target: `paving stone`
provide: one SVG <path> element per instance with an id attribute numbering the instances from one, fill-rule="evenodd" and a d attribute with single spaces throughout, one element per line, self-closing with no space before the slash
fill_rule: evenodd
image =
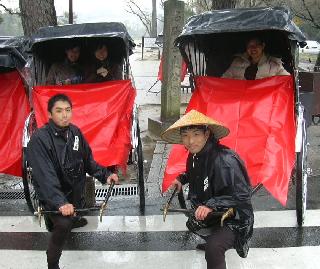
<path id="1" fill-rule="evenodd" d="M 161 166 L 162 162 L 163 154 L 154 154 L 152 159 L 151 168 L 156 167 L 157 167 Z"/>
<path id="2" fill-rule="evenodd" d="M 154 152 L 154 154 L 163 154 L 164 150 L 165 152 L 165 148 L 166 144 L 165 143 L 161 143 L 157 142 Z"/>

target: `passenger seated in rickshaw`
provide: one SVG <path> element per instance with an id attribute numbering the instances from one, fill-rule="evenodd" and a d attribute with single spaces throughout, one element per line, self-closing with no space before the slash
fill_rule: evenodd
<path id="1" fill-rule="evenodd" d="M 91 62 L 86 69 L 85 76 L 85 82 L 90 83 L 101 82 L 113 80 L 122 80 L 122 67 L 118 64 L 110 62 L 109 51 L 107 45 L 103 43 L 100 43 L 95 46 L 94 51 L 94 58 Z"/>
<path id="2" fill-rule="evenodd" d="M 282 75 L 290 75 L 283 66 L 280 58 L 273 57 L 265 53 L 265 48 L 266 44 L 258 37 L 251 37 L 246 44 L 246 50 L 244 53 L 235 55 L 235 58 L 230 66 L 221 77 L 228 78 L 238 79 L 245 80 L 251 80 L 264 78 L 273 76 Z"/>
<path id="3" fill-rule="evenodd" d="M 82 82 L 84 76 L 83 71 L 83 67 L 79 64 L 80 52 L 80 44 L 73 42 L 69 42 L 65 48 L 65 52 L 66 56 L 64 61 L 57 63 L 53 63 L 49 70 L 46 81 L 46 85 L 58 85 L 77 84 Z"/>

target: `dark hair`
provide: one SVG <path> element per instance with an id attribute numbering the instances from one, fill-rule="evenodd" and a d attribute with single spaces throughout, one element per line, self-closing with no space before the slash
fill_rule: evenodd
<path id="1" fill-rule="evenodd" d="M 256 35 L 257 36 L 252 36 L 248 37 L 246 41 L 246 45 L 248 45 L 249 42 L 253 40 L 258 41 L 259 44 L 264 44 L 266 43 L 263 37 Z"/>
<path id="2" fill-rule="evenodd" d="M 190 126 L 185 126 L 180 128 L 180 134 L 185 131 L 190 130 L 202 130 L 204 132 L 207 130 L 209 130 L 207 126 L 205 125 L 188 125 Z"/>
<path id="3" fill-rule="evenodd" d="M 96 52 L 98 50 L 103 49 L 101 48 L 106 47 L 108 51 L 108 45 L 106 43 L 100 42 L 94 45 L 94 52 Z"/>
<path id="4" fill-rule="evenodd" d="M 68 50 L 78 47 L 81 49 L 81 45 L 75 40 L 69 40 L 66 42 L 65 49 L 66 50 Z"/>
<path id="5" fill-rule="evenodd" d="M 48 112 L 52 113 L 52 108 L 54 107 L 55 103 L 59 101 L 68 102 L 70 105 L 72 109 L 72 104 L 71 100 L 67 95 L 63 94 L 57 94 L 53 96 L 49 99 L 47 108 Z"/>
<path id="6" fill-rule="evenodd" d="M 180 128 L 180 134 L 182 134 L 182 132 L 189 130 L 198 130 L 203 131 L 204 134 L 207 130 L 208 131 L 210 132 L 209 136 L 209 140 L 215 143 L 218 143 L 218 139 L 216 139 L 214 135 L 208 127 L 209 126 L 203 125 L 188 125 L 190 126 L 185 126 Z"/>

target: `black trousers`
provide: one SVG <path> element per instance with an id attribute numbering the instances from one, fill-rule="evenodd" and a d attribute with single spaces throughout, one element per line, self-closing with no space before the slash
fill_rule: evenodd
<path id="1" fill-rule="evenodd" d="M 50 218 L 52 222 L 53 226 L 51 235 L 48 246 L 47 255 L 48 269 L 54 269 L 58 268 L 59 261 L 62 251 L 65 242 L 71 231 L 73 222 L 73 217 L 67 217 L 60 215 L 50 215 Z"/>
<path id="2" fill-rule="evenodd" d="M 233 248 L 235 239 L 235 233 L 227 227 L 217 227 L 210 236 L 206 237 L 206 241 L 205 256 L 207 263 L 207 269 L 226 269 L 225 254 L 226 250 Z"/>

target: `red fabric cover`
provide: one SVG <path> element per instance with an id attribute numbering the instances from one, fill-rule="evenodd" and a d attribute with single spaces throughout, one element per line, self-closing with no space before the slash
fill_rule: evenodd
<path id="1" fill-rule="evenodd" d="M 129 153 L 131 148 L 131 140 L 130 140 L 132 121 L 132 113 L 136 91 L 129 80 L 124 80 L 120 81 L 112 81 L 94 84 L 86 84 L 59 86 L 40 86 L 34 87 L 33 94 L 34 108 L 38 127 L 40 127 L 48 121 L 47 104 L 50 97 L 56 94 L 63 93 L 69 96 L 73 103 L 73 115 L 72 122 L 80 128 L 91 147 L 95 160 L 99 163 L 106 166 L 117 165 L 121 167 L 125 173 Z"/>
<path id="2" fill-rule="evenodd" d="M 0 73 L 0 127 L 0 145 L 1 143 L 0 152 L 0 172 L 16 176 L 22 176 L 22 140 L 24 124 L 27 117 L 30 112 L 30 107 L 24 86 L 21 77 L 17 71 L 11 71 L 13 72 Z"/>
<path id="3" fill-rule="evenodd" d="M 183 62 L 182 60 L 181 72 L 180 76 L 181 82 L 183 81 L 187 73 L 187 65 L 184 60 Z M 163 80 L 163 74 L 162 70 L 163 62 L 163 56 L 161 56 L 161 57 L 158 73 L 157 79 L 161 81 Z"/>
<path id="4" fill-rule="evenodd" d="M 291 76 L 277 76 L 253 81 L 227 79 L 208 77 L 196 77 L 196 89 L 191 99 L 186 111 L 195 109 L 225 124 L 230 130 L 230 135 L 220 140 L 222 144 L 226 145 L 237 152 L 246 164 L 253 187 L 261 182 L 270 193 L 284 205 L 286 205 L 289 181 L 295 161 L 295 136 L 296 132 L 294 110 L 294 95 L 293 80 Z M 169 157 L 161 190 L 166 191 L 174 179 L 181 173 L 185 171 L 187 152 L 182 145 L 174 145 Z"/>

